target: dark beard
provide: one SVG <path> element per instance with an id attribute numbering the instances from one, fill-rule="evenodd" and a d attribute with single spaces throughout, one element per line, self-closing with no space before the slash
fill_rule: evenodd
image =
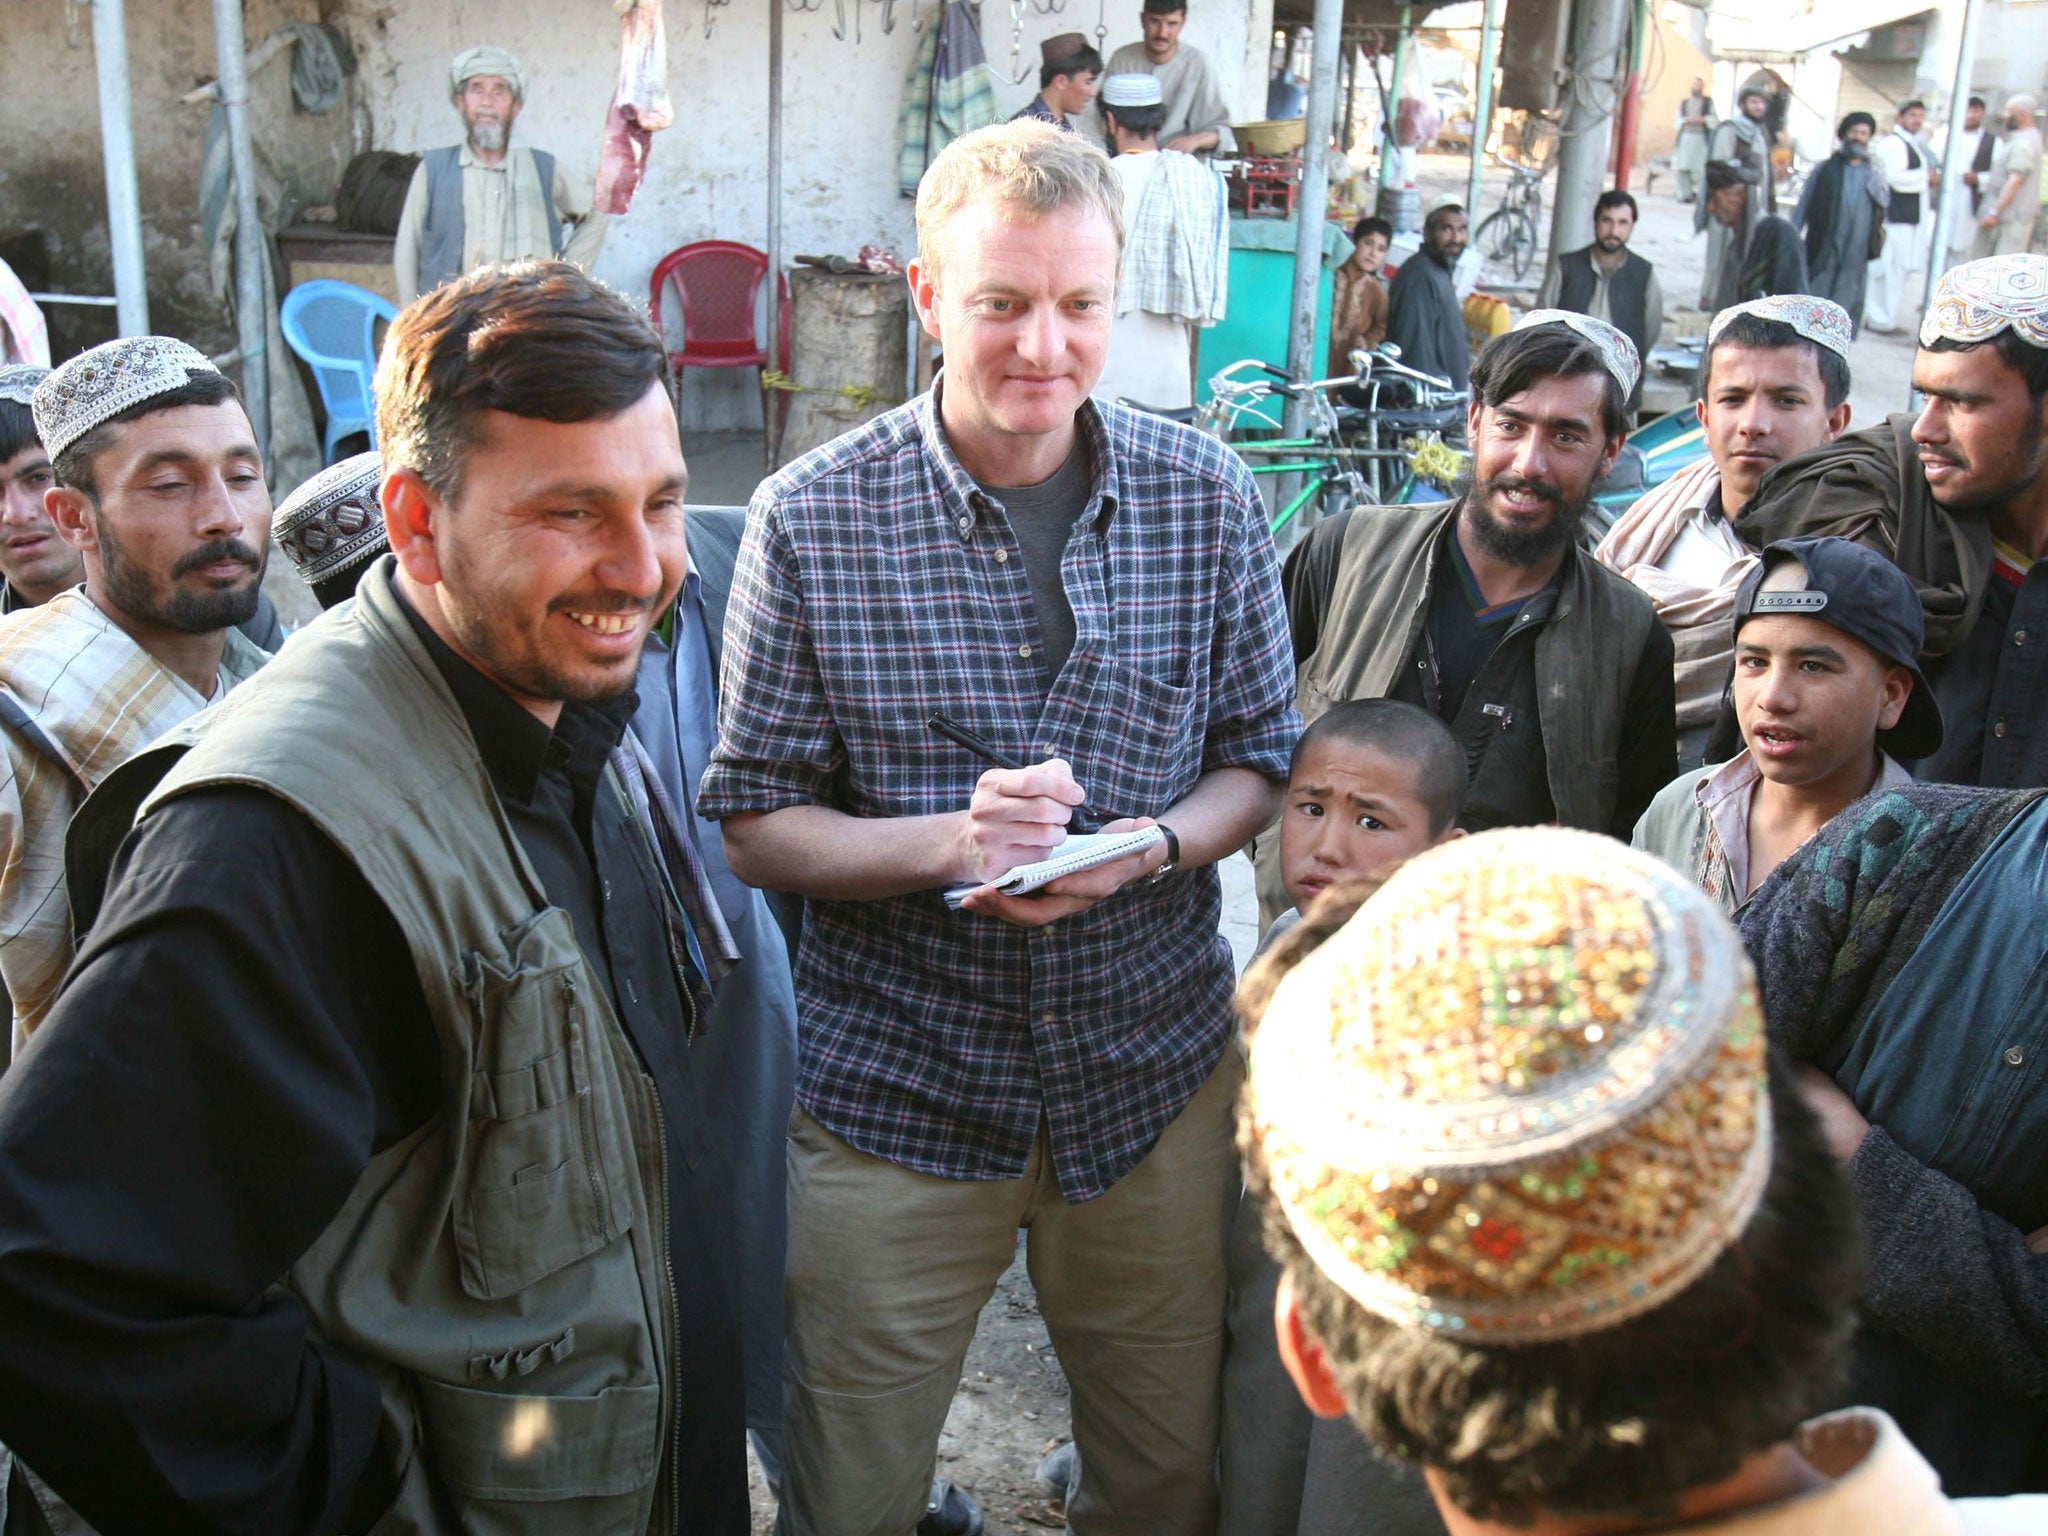
<path id="1" fill-rule="evenodd" d="M 1590 504 L 1590 496 L 1574 504 L 1553 484 L 1529 481 L 1511 472 L 1476 485 L 1468 477 L 1462 489 L 1469 518 L 1467 526 L 1478 549 L 1490 558 L 1519 569 L 1533 569 L 1556 558 L 1578 539 Z M 1487 504 L 1487 498 L 1497 490 L 1532 489 L 1548 498 L 1555 512 L 1550 522 L 1541 528 L 1526 529 L 1511 527 L 1497 521 Z"/>
<path id="2" fill-rule="evenodd" d="M 230 558 L 252 562 L 256 576 L 245 586 L 197 593 L 174 587 L 161 602 L 148 574 L 125 556 L 103 518 L 97 531 L 101 548 L 102 578 L 109 600 L 121 611 L 137 619 L 182 633 L 201 634 L 218 631 L 246 622 L 257 612 L 264 558 L 240 540 L 220 539 L 181 558 L 170 573 L 173 578 L 205 565 Z"/>
<path id="3" fill-rule="evenodd" d="M 1991 490 L 1964 494 L 1952 500 L 1942 500 L 1929 486 L 1929 494 L 1943 510 L 1954 515 L 1984 519 L 2029 491 L 2048 469 L 2041 452 L 2043 430 L 2038 418 L 2032 418 L 2022 445 L 2022 456 L 2032 467 L 2004 485 Z"/>

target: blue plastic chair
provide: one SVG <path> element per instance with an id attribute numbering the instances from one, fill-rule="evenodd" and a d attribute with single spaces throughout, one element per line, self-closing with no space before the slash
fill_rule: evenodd
<path id="1" fill-rule="evenodd" d="M 387 323 L 396 318 L 397 309 L 385 299 L 356 285 L 332 279 L 313 279 L 296 286 L 285 295 L 280 310 L 280 329 L 291 348 L 313 370 L 328 420 L 322 446 L 327 464 L 336 462 L 336 443 L 355 432 L 368 432 L 371 448 L 377 447 L 371 382 L 376 363 L 375 324 L 380 318 Z"/>

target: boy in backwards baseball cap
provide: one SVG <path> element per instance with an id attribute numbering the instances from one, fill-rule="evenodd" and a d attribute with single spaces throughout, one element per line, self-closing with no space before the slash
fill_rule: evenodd
<path id="1" fill-rule="evenodd" d="M 1728 911 L 1739 909 L 1769 874 L 1816 831 L 1863 794 L 1912 780 L 1903 764 L 1936 751 L 1943 737 L 1940 711 L 1918 665 L 1924 634 L 1923 611 L 1910 579 L 1886 558 L 1847 539 L 1795 538 L 1770 545 L 1738 591 L 1734 612 L 1735 664 L 1730 693 L 1745 747 L 1731 761 L 1682 775 L 1659 794 L 1636 827 L 1633 842 L 1681 870 Z"/>

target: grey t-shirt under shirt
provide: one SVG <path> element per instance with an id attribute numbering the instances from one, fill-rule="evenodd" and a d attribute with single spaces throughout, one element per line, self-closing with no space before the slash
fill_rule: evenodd
<path id="1" fill-rule="evenodd" d="M 1072 453 L 1053 475 L 1037 485 L 1010 487 L 981 483 L 982 490 L 1002 505 L 1018 541 L 1042 635 L 1049 677 L 1056 677 L 1068 659 L 1076 637 L 1075 622 L 1061 576 L 1061 561 L 1074 525 L 1087 504 L 1092 488 L 1092 467 L 1085 441 L 1078 436 Z"/>

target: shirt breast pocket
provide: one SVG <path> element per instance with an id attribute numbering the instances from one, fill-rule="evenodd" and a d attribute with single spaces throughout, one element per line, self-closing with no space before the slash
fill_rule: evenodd
<path id="1" fill-rule="evenodd" d="M 481 1299 L 503 1299 L 611 1242 L 632 1223 L 604 1164 L 593 1079 L 592 1000 L 584 995 L 586 971 L 568 913 L 552 906 L 502 935 L 502 954 L 467 953 L 461 979 L 475 1030 L 470 1098 L 453 1211 L 461 1280 L 466 1292 Z"/>
<path id="2" fill-rule="evenodd" d="M 1077 688 L 1060 692 L 1076 702 L 1071 712 L 1054 709 L 1052 743 L 1072 741 L 1071 756 L 1092 804 L 1116 815 L 1157 816 L 1189 791 L 1200 774 L 1203 743 L 1196 719 L 1197 688 L 1164 682 L 1121 661 L 1089 655 L 1082 663 Z"/>

